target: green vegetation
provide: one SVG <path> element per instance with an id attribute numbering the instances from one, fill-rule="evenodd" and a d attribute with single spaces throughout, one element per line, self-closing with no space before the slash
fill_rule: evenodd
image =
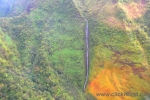
<path id="1" fill-rule="evenodd" d="M 133 31 L 128 32 L 124 30 L 117 28 L 111 27 L 105 24 L 101 21 L 95 21 L 91 19 L 91 14 L 93 19 L 98 15 L 92 15 L 93 14 L 92 10 L 98 10 L 95 8 L 91 9 L 97 0 L 94 1 L 90 0 L 84 1 L 85 6 L 80 2 L 69 0 L 33 0 L 30 3 L 26 2 L 25 6 L 28 6 L 28 9 L 20 8 L 21 2 L 18 3 L 18 7 L 13 6 L 12 11 L 17 14 L 12 13 L 13 17 L 0 18 L 0 87 L 0 100 L 88 100 L 94 100 L 95 98 L 92 93 L 84 93 L 83 88 L 85 77 L 85 66 L 84 59 L 85 45 L 84 34 L 85 21 L 83 17 L 83 11 L 88 17 L 89 22 L 90 38 L 90 78 L 89 82 L 98 74 L 99 74 L 102 69 L 106 67 L 114 67 L 116 64 L 118 68 L 126 66 L 131 68 L 132 66 L 136 67 L 148 67 L 147 63 L 150 64 L 150 42 L 149 35 L 150 37 L 149 26 L 149 11 L 145 13 L 145 17 L 133 20 L 128 20 L 123 10 L 119 10 L 114 17 L 116 17 L 116 20 L 123 21 L 127 23 L 132 24 L 138 23 L 140 27 L 139 27 Z M 106 0 L 102 0 L 100 4 L 107 4 Z M 106 66 L 106 63 L 112 63 L 112 66 Z M 119 0 L 119 2 L 129 2 L 126 0 Z M 25 11 L 18 16 L 14 16 L 23 11 Z M 91 10 L 90 14 L 86 8 L 86 7 Z M 147 80 L 144 80 L 145 84 L 147 82 Z"/>
<path id="2" fill-rule="evenodd" d="M 115 66 L 117 63 L 118 67 L 120 66 L 130 66 L 132 67 L 133 65 L 138 67 L 141 66 L 143 61 L 145 61 L 145 55 L 143 55 L 143 51 L 141 50 L 141 46 L 138 41 L 136 34 L 132 33 L 125 33 L 127 32 L 120 29 L 110 27 L 104 24 L 103 22 L 99 23 L 96 22 L 91 20 L 90 23 L 91 37 L 90 41 L 91 45 L 91 66 L 92 66 L 90 74 L 91 78 L 95 77 L 99 72 L 97 73 L 95 72 L 95 68 L 92 68 L 95 67 L 99 68 L 108 67 L 112 67 L 110 66 L 105 66 L 103 65 L 107 62 L 112 62 Z M 94 63 L 95 63 L 100 66 L 93 66 Z M 95 73 L 94 75 L 92 74 Z M 140 39 L 139 41 L 141 41 Z"/>
<path id="3" fill-rule="evenodd" d="M 1 19 L 4 24 L 1 24 L 1 33 L 0 37 L 1 51 L 1 59 L 0 57 L 1 66 L 0 75 L 1 73 L 0 82 L 0 88 L 1 92 L 0 97 L 1 100 L 63 100 L 85 100 L 84 92 L 82 92 L 84 81 L 85 76 L 84 61 L 84 35 L 82 19 L 76 18 L 80 16 L 76 8 L 74 8 L 73 3 L 69 0 L 61 0 L 56 2 L 55 0 L 45 0 L 45 2 L 37 1 L 37 8 L 28 14 L 21 15 L 19 16 Z"/>
<path id="4" fill-rule="evenodd" d="M 121 9 L 116 13 L 116 17 L 120 19 L 121 20 L 122 20 L 126 19 L 126 15 L 124 11 Z"/>

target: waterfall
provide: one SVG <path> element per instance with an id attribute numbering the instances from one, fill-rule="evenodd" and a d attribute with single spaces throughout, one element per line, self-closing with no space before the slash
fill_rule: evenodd
<path id="1" fill-rule="evenodd" d="M 88 25 L 88 21 L 85 17 L 86 24 L 85 31 L 85 40 L 86 48 L 85 57 L 85 61 L 86 65 L 85 63 L 86 71 L 86 77 L 84 85 L 84 91 L 85 91 L 88 79 L 89 71 L 89 34 Z"/>

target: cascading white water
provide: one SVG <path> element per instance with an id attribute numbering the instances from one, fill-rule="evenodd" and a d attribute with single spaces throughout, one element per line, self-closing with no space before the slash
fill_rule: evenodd
<path id="1" fill-rule="evenodd" d="M 88 20 L 85 18 L 86 23 L 85 32 L 86 37 L 85 38 L 86 42 L 85 40 L 86 44 L 86 51 L 85 56 L 86 62 L 85 60 L 86 66 L 86 77 L 84 85 L 84 91 L 85 91 L 88 79 L 89 71 L 89 33 L 88 24 Z"/>

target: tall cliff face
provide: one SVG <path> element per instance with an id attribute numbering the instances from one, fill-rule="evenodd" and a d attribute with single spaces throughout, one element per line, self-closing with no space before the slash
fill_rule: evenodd
<path id="1" fill-rule="evenodd" d="M 98 96 L 97 93 L 129 92 L 133 93 L 137 92 L 142 93 L 146 93 L 150 92 L 149 68 L 150 60 L 150 55 L 149 46 L 150 39 L 149 37 L 150 33 L 149 29 L 150 25 L 149 14 L 149 3 L 145 0 L 139 1 L 141 0 L 41 0 L 23 0 L 20 2 L 16 2 L 13 7 L 9 17 L 0 18 L 0 60 L 0 99 L 3 100 L 42 100 L 96 100 L 113 100 L 115 97 L 115 100 L 143 100 L 150 97 L 140 96 L 131 97 L 129 96 L 118 97 L 120 96 Z M 85 92 L 83 92 L 83 88 L 85 79 L 85 60 L 84 56 L 85 48 L 85 16 L 89 22 L 90 40 L 89 38 L 90 46 L 90 72 L 87 86 Z M 26 5 L 22 7 L 24 1 Z"/>
<path id="2" fill-rule="evenodd" d="M 86 0 L 82 2 L 77 0 L 73 0 L 80 13 L 82 13 L 84 17 L 87 17 L 90 21 L 90 41 L 91 45 L 90 52 L 91 50 L 90 70 L 90 74 L 89 83 L 87 89 L 87 93 L 91 93 L 93 95 L 99 100 L 111 100 L 115 98 L 115 100 L 143 100 L 146 98 L 143 96 L 137 96 L 133 97 L 127 96 L 98 96 L 98 93 L 112 93 L 116 92 L 121 93 L 119 92 L 125 93 L 123 92 L 137 93 L 135 92 L 142 93 L 146 93 L 150 92 L 149 88 L 150 84 L 149 75 L 149 69 L 150 58 L 149 60 L 150 53 L 149 49 L 150 45 L 149 46 L 150 39 L 149 34 L 149 2 L 145 0 L 117 0 L 119 1 L 111 0 Z"/>

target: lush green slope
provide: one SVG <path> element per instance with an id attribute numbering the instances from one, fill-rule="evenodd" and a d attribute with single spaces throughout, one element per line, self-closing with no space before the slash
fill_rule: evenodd
<path id="1" fill-rule="evenodd" d="M 84 21 L 82 21 L 82 18 L 77 18 L 80 16 L 77 10 L 73 5 L 72 1 L 68 0 L 61 0 L 57 1 L 53 0 L 45 0 L 44 2 L 39 0 L 40 1 L 36 1 L 36 8 L 32 11 L 29 14 L 25 13 L 19 16 L 7 18 L 1 18 L 1 34 L 1 53 L 1 57 L 2 56 L 0 61 L 2 65 L 1 68 L 1 77 L 0 82 L 1 96 L 1 100 L 63 100 L 85 100 L 85 96 L 83 92 L 82 93 L 85 74 L 84 61 L 84 31 L 83 29 L 84 25 Z"/>

